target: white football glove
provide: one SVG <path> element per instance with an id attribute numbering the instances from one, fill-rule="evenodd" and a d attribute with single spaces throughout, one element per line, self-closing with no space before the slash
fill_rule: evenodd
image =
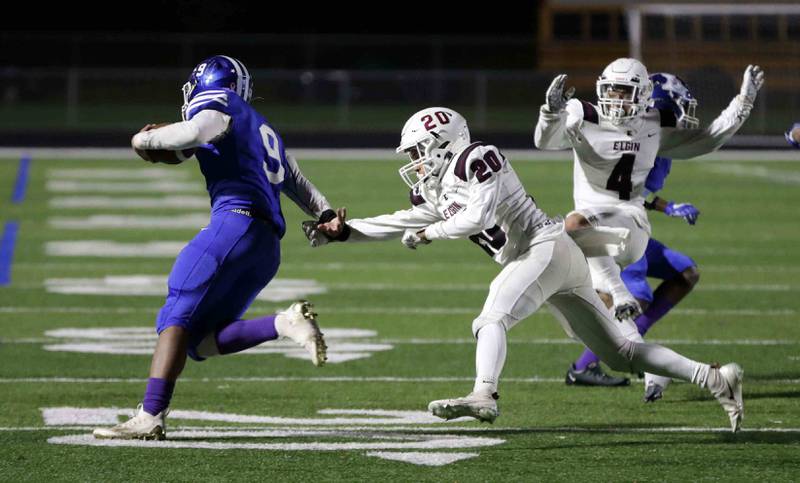
<path id="1" fill-rule="evenodd" d="M 561 74 L 554 78 L 546 93 L 546 104 L 547 110 L 551 113 L 557 113 L 562 111 L 565 107 L 570 98 L 574 95 L 575 89 L 574 87 L 570 87 L 565 94 L 564 88 L 567 77 L 567 74 Z"/>
<path id="2" fill-rule="evenodd" d="M 764 73 L 760 66 L 756 65 L 748 65 L 743 74 L 743 80 L 740 91 L 740 95 L 744 103 L 752 107 L 755 101 L 758 90 L 764 85 Z"/>
<path id="3" fill-rule="evenodd" d="M 422 239 L 417 233 L 418 230 L 411 229 L 407 229 L 402 237 L 401 242 L 407 247 L 411 249 L 416 249 L 417 246 L 431 243 L 431 241 L 426 239 Z"/>

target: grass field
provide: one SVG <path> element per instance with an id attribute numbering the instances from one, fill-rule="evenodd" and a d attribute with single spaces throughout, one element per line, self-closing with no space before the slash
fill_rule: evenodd
<path id="1" fill-rule="evenodd" d="M 703 277 L 695 292 L 651 331 L 649 337 L 703 361 L 737 361 L 745 368 L 745 416 L 743 432 L 730 435 L 727 416 L 705 390 L 675 382 L 660 402 L 644 406 L 638 379 L 630 389 L 569 388 L 563 384 L 564 371 L 582 348 L 567 338 L 549 312 L 539 312 L 510 331 L 508 357 L 500 387 L 501 417 L 491 426 L 468 421 L 441 423 L 424 415 L 429 400 L 466 394 L 471 389 L 475 358 L 470 326 L 499 267 L 468 241 L 437 242 L 413 252 L 396 242 L 308 248 L 298 227 L 303 215 L 288 202 L 283 205 L 290 229 L 284 239 L 282 264 L 271 300 L 257 300 L 248 313 L 254 317 L 286 307 L 294 296 L 310 290 L 336 362 L 317 370 L 286 344 L 265 344 L 253 353 L 188 364 L 173 400 L 168 441 L 117 447 L 91 446 L 90 429 L 128 413 L 142 397 L 153 339 L 153 319 L 163 299 L 164 281 L 177 251 L 202 226 L 204 186 L 195 162 L 154 169 L 135 161 L 66 161 L 33 159 L 25 201 L 10 204 L 18 160 L 0 161 L 0 222 L 20 221 L 9 285 L 0 288 L 0 481 L 80 480 L 567 481 L 790 481 L 800 479 L 800 286 L 798 190 L 800 163 L 676 163 L 664 196 L 694 203 L 703 211 L 697 226 L 690 227 L 681 220 L 651 216 L 655 237 L 695 258 Z M 407 193 L 391 162 L 305 160 L 301 166 L 335 205 L 346 204 L 353 218 L 407 207 Z M 517 161 L 515 166 L 528 190 L 550 215 L 568 212 L 571 201 L 571 164 Z M 127 222 L 161 222 L 166 228 L 103 227 L 124 217 Z"/>

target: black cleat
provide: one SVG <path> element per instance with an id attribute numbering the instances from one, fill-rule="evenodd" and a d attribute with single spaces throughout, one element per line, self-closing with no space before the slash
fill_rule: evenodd
<path id="1" fill-rule="evenodd" d="M 612 376 L 605 374 L 598 363 L 590 363 L 586 369 L 580 372 L 576 371 L 574 365 L 571 365 L 566 374 L 565 383 L 569 385 L 595 386 L 612 387 L 626 386 L 630 385 L 630 380 L 627 378 Z"/>
<path id="2" fill-rule="evenodd" d="M 653 383 L 647 386 L 645 394 L 643 398 L 643 402 L 648 403 L 654 402 L 663 397 L 663 392 L 664 388 L 657 384 Z"/>

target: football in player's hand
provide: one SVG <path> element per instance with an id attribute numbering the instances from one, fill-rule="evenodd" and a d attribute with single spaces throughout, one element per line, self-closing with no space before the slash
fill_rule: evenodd
<path id="1" fill-rule="evenodd" d="M 193 148 L 190 149 L 178 150 L 159 150 L 153 149 L 145 150 L 135 149 L 136 153 L 143 159 L 154 163 L 158 162 L 168 164 L 179 164 L 194 155 L 196 150 Z"/>
<path id="2" fill-rule="evenodd" d="M 148 150 L 138 149 L 134 148 L 135 152 L 144 160 L 154 163 L 158 162 L 168 164 L 179 164 L 194 155 L 196 150 L 195 148 L 180 150 L 146 149 Z M 161 123 L 159 124 L 148 124 L 141 129 L 140 132 L 147 131 L 165 126 L 171 123 Z"/>

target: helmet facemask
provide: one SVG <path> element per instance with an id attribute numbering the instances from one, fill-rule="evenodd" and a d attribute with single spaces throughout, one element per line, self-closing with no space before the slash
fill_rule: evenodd
<path id="1" fill-rule="evenodd" d="M 639 85 L 631 82 L 623 81 L 601 80 L 597 82 L 597 88 L 598 104 L 602 115 L 616 125 L 622 124 L 635 118 L 645 111 L 646 106 Z"/>
<path id="2" fill-rule="evenodd" d="M 686 129 L 694 129 L 698 128 L 700 123 L 698 117 L 696 117 L 697 100 L 692 98 L 680 98 L 675 100 L 675 104 L 679 107 L 680 113 L 677 120 L 679 127 Z"/>
<path id="3" fill-rule="evenodd" d="M 443 141 L 435 132 L 431 132 L 414 145 L 403 150 L 410 157 L 410 162 L 399 168 L 398 173 L 411 190 L 424 183 L 432 187 L 437 184 L 445 161 L 452 157 L 452 153 L 447 152 L 443 149 L 448 145 L 448 141 Z"/>
<path id="4" fill-rule="evenodd" d="M 195 79 L 191 79 L 182 86 L 183 104 L 181 109 L 182 119 L 186 121 L 186 111 L 188 107 L 193 92 L 196 86 L 196 81 L 193 80 Z"/>

